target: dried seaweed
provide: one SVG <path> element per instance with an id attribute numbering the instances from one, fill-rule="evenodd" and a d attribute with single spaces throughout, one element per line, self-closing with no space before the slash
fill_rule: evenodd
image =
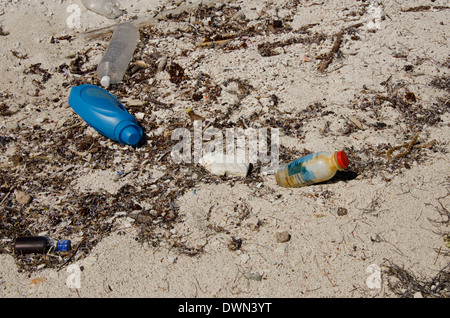
<path id="1" fill-rule="evenodd" d="M 176 63 L 172 63 L 168 68 L 168 72 L 170 76 L 170 80 L 172 83 L 179 84 L 184 81 L 188 79 L 186 75 L 185 76 L 184 68 L 180 66 L 180 65 Z"/>
<path id="2" fill-rule="evenodd" d="M 448 101 L 443 99 L 438 98 L 430 105 L 425 106 L 419 102 L 415 94 L 407 89 L 406 85 L 402 82 L 392 83 L 389 79 L 381 84 L 385 87 L 385 92 L 376 92 L 364 91 L 360 98 L 360 101 L 355 103 L 352 107 L 357 111 L 363 113 L 368 113 L 371 118 L 379 121 L 375 124 L 377 128 L 385 129 L 388 128 L 383 122 L 382 116 L 380 114 L 383 108 L 390 107 L 398 116 L 397 122 L 402 123 L 406 125 L 406 135 L 412 135 L 424 130 L 426 126 L 436 126 L 440 124 L 444 115 L 448 113 L 450 109 Z M 414 98 L 410 97 L 414 94 Z"/>
<path id="3" fill-rule="evenodd" d="M 310 45 L 314 43 L 319 44 L 326 40 L 327 36 L 323 33 L 316 33 L 309 36 L 303 36 L 299 37 L 299 36 L 292 37 L 288 40 L 272 42 L 265 42 L 258 45 L 258 50 L 261 56 L 265 57 L 272 56 L 280 54 L 279 52 L 274 49 L 281 48 L 295 44 L 299 44 Z"/>
<path id="4" fill-rule="evenodd" d="M 443 76 L 439 77 L 436 77 L 432 80 L 431 85 L 439 89 L 445 90 L 448 93 L 450 93 L 450 77 L 448 76 Z"/>
<path id="5" fill-rule="evenodd" d="M 450 7 L 446 6 L 436 6 L 424 5 L 420 5 L 422 6 L 411 7 L 406 9 L 402 9 L 402 12 L 425 12 L 429 11 L 433 9 L 439 11 L 443 10 L 450 9 Z"/>
<path id="6" fill-rule="evenodd" d="M 423 144 L 415 145 L 415 144 L 419 136 L 419 134 L 415 134 L 411 141 L 408 142 L 404 144 L 397 146 L 391 148 L 386 151 L 386 155 L 389 161 L 391 161 L 394 159 L 402 158 L 409 154 L 411 151 L 413 147 L 418 148 L 425 148 L 433 146 L 433 144 L 437 141 L 433 139 L 432 141 Z M 392 154 L 396 149 L 407 148 L 402 152 L 392 157 Z"/>
<path id="7" fill-rule="evenodd" d="M 447 187 L 447 194 L 442 197 L 437 198 L 438 205 L 436 206 L 426 202 L 426 205 L 433 206 L 440 215 L 440 219 L 433 219 L 429 218 L 429 221 L 439 229 L 435 233 L 442 237 L 445 245 L 445 247 L 440 247 L 435 250 L 440 255 L 446 256 L 450 256 L 450 231 L 448 231 L 448 226 L 450 223 L 450 211 L 444 204 L 441 200 L 446 199 L 450 195 L 450 191 L 448 187 L 450 183 L 450 179 L 449 177 L 444 185 L 448 186 Z M 443 228 L 443 224 L 446 231 L 439 230 Z"/>
<path id="8" fill-rule="evenodd" d="M 431 8 L 432 7 L 428 5 L 424 5 L 422 6 L 412 7 L 402 10 L 404 12 L 414 12 L 429 11 Z"/>
<path id="9" fill-rule="evenodd" d="M 396 279 L 393 283 L 392 279 L 388 279 L 388 287 L 396 294 L 403 298 L 414 298 L 416 293 L 420 293 L 422 297 L 433 298 L 446 298 L 450 297 L 450 264 L 441 269 L 435 276 L 430 278 L 418 277 L 413 273 L 389 261 L 385 266 L 388 269 L 384 272 L 390 277 L 394 277 Z"/>

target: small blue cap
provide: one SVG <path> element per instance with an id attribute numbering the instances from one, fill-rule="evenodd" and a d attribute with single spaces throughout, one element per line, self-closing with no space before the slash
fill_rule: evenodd
<path id="1" fill-rule="evenodd" d="M 116 138 L 121 144 L 125 144 L 132 145 L 132 146 L 137 145 L 143 136 L 143 133 L 142 128 L 133 121 L 127 120 L 121 122 L 116 126 L 115 130 L 115 134 Z"/>
<path id="2" fill-rule="evenodd" d="M 119 140 L 123 142 L 125 144 L 132 145 L 136 145 L 140 140 L 142 136 L 141 132 L 140 134 L 140 129 L 141 128 L 136 125 L 130 125 L 126 127 L 120 132 L 120 136 Z"/>
<path id="3" fill-rule="evenodd" d="M 69 240 L 62 240 L 58 241 L 56 249 L 58 251 L 67 251 L 71 249 L 71 241 Z"/>

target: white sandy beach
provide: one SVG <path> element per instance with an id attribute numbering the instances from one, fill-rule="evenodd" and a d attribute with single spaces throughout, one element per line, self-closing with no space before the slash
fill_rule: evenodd
<path id="1" fill-rule="evenodd" d="M 237 298 L 312 298 L 339 297 L 347 298 L 400 297 L 391 287 L 397 278 L 389 275 L 388 265 L 395 264 L 423 279 L 430 279 L 449 264 L 448 230 L 449 184 L 449 43 L 448 38 L 450 10 L 447 1 L 356 1 L 331 1 L 246 0 L 214 3 L 216 18 L 236 10 L 235 21 L 265 32 L 234 37 L 227 49 L 214 45 L 195 46 L 203 41 L 202 33 L 215 28 L 211 17 L 200 20 L 193 14 L 171 19 L 162 14 L 183 5 L 189 14 L 201 1 L 119 0 L 127 13 L 114 21 L 86 9 L 79 0 L 10 0 L 0 2 L 1 57 L 0 116 L 1 153 L 0 204 L 2 252 L 0 256 L 0 298 L 90 297 Z M 178 216 L 168 229 L 153 223 L 158 244 L 140 241 L 143 226 L 133 218 L 138 212 L 124 208 L 108 218 L 110 228 L 86 254 L 77 254 L 61 269 L 36 264 L 36 271 L 21 271 L 11 247 L 13 238 L 4 236 L 12 212 L 21 211 L 35 231 L 53 235 L 68 233 L 63 226 L 74 226 L 67 219 L 51 228 L 33 218 L 33 211 L 62 211 L 67 198 L 101 192 L 114 198 L 126 185 L 139 192 L 138 210 L 152 211 L 155 199 L 164 201 L 166 196 L 139 188 L 162 177 L 170 167 L 166 158 L 152 148 L 177 120 L 190 124 L 185 110 L 190 107 L 207 118 L 225 118 L 225 110 L 229 109 L 228 124 L 240 123 L 280 129 L 280 160 L 299 153 L 346 150 L 351 161 L 347 172 L 330 182 L 294 189 L 280 187 L 271 173 L 246 183 L 245 178 L 205 181 L 185 167 L 181 171 L 193 179 L 193 186 L 173 201 Z M 86 33 L 137 18 L 142 33 L 138 59 L 153 64 L 152 57 L 167 56 L 169 64 L 182 65 L 187 79 L 176 85 L 167 69 L 138 82 L 139 74 L 116 87 L 113 93 L 126 92 L 121 101 L 146 130 L 148 143 L 137 149 L 120 145 L 84 125 L 73 132 L 55 132 L 80 121 L 67 102 L 71 83 L 91 83 L 96 80 L 95 68 L 107 45 L 111 34 Z M 93 137 L 99 150 L 104 149 L 112 156 L 95 163 L 96 153 L 70 142 Z M 87 52 L 88 59 L 82 66 L 86 73 L 58 72 L 60 65 L 71 65 L 76 55 Z M 318 70 L 340 31 L 345 29 L 339 49 L 324 71 Z M 407 152 L 389 163 L 387 153 L 390 148 L 409 143 L 417 133 L 417 141 Z M 43 184 L 47 174 L 49 180 L 68 177 L 66 186 L 52 187 Z M 381 269 L 381 285 L 370 284 L 373 263 Z M 17 188 L 34 198 L 25 204 L 18 202 L 12 191 Z M 52 170 L 33 170 L 27 158 L 35 157 Z M 181 243 L 201 252 L 191 255 L 176 248 Z M 82 242 L 83 233 L 72 231 L 72 245 Z M 78 153 L 77 161 L 65 161 L 63 153 Z M 243 89 L 237 83 L 247 83 L 250 88 L 241 95 L 234 93 Z M 276 233 L 288 232 L 288 241 L 279 241 Z M 63 150 L 60 158 L 48 149 L 54 146 Z M 13 157 L 21 154 L 22 164 L 14 166 Z M 392 151 L 392 157 L 406 150 L 407 146 Z M 149 95 L 170 108 L 150 102 Z M 74 288 L 73 274 L 80 278 L 78 288 Z M 159 33 L 143 30 L 146 23 Z M 42 71 L 29 72 L 36 63 Z M 282 25 L 270 25 L 270 21 L 282 21 Z M 149 19 L 159 13 L 162 20 Z M 129 173 L 117 178 L 117 171 Z M 426 297 L 416 290 L 414 297 Z M 193 90 L 201 97 L 192 99 Z"/>

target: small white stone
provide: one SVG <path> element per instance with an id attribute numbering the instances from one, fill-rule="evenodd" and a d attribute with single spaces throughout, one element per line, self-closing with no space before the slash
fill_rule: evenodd
<path id="1" fill-rule="evenodd" d="M 246 263 L 250 258 L 250 257 L 247 253 L 243 253 L 245 254 L 240 255 L 240 259 L 242 263 Z"/>
<path id="2" fill-rule="evenodd" d="M 172 264 L 176 262 L 175 261 L 177 260 L 177 257 L 173 255 L 169 255 L 167 258 L 168 262 Z"/>
<path id="3" fill-rule="evenodd" d="M 421 292 L 419 291 L 415 293 L 414 293 L 413 297 L 416 298 L 423 298 L 423 296 Z"/>
<path id="4" fill-rule="evenodd" d="M 146 113 L 140 112 L 139 112 L 135 114 L 136 119 L 141 120 L 144 118 L 145 114 Z"/>
<path id="5" fill-rule="evenodd" d="M 277 232 L 275 235 L 276 239 L 278 243 L 282 243 L 286 242 L 290 240 L 290 234 L 286 231 L 282 231 L 284 232 Z"/>
<path id="6" fill-rule="evenodd" d="M 16 199 L 16 201 L 20 204 L 26 205 L 26 204 L 30 203 L 32 199 L 31 196 L 22 191 L 16 189 L 14 192 Z"/>

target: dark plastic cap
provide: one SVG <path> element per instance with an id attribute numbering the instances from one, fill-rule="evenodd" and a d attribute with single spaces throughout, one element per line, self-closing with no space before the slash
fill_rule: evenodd
<path id="1" fill-rule="evenodd" d="M 57 242 L 57 245 L 56 250 L 59 251 L 69 251 L 71 248 L 71 241 L 69 240 L 61 240 Z"/>

